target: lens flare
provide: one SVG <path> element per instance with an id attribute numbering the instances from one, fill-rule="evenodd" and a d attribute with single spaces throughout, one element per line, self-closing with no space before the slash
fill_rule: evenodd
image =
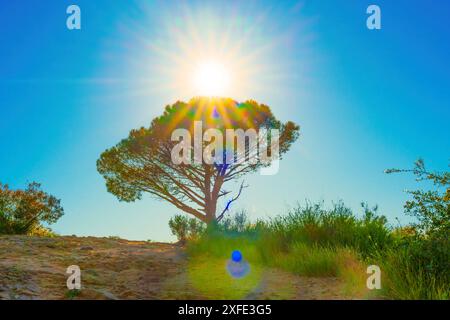
<path id="1" fill-rule="evenodd" d="M 242 255 L 240 251 L 238 250 L 236 250 L 232 252 L 232 260 L 235 262 L 240 262 L 242 259 Z"/>
<path id="2" fill-rule="evenodd" d="M 250 267 L 247 261 L 243 260 L 243 258 L 242 253 L 238 250 L 234 250 L 231 255 L 231 260 L 228 260 L 227 265 L 227 270 L 230 275 L 235 278 L 242 278 L 246 276 L 249 272 L 250 271 Z"/>

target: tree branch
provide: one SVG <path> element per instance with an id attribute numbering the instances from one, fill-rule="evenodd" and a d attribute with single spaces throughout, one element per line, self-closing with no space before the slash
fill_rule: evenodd
<path id="1" fill-rule="evenodd" d="M 228 202 L 226 206 L 222 212 L 217 218 L 217 221 L 220 222 L 222 218 L 223 218 L 225 213 L 228 211 L 230 206 L 232 202 L 236 201 L 240 196 L 242 192 L 243 189 L 248 187 L 248 185 L 244 185 L 244 180 L 241 184 L 238 194 L 233 198 L 229 201 Z"/>

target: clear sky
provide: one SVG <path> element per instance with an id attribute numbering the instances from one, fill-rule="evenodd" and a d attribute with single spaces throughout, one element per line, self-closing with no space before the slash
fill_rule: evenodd
<path id="1" fill-rule="evenodd" d="M 279 175 L 271 176 L 253 175 L 246 180 L 250 186 L 232 209 L 246 208 L 252 218 L 273 216 L 284 212 L 298 201 L 323 200 L 327 203 L 341 199 L 358 212 L 361 200 L 380 205 L 380 211 L 394 223 L 396 217 L 406 223 L 402 208 L 407 196 L 403 190 L 417 187 L 412 177 L 383 174 L 383 170 L 392 167 L 410 167 L 418 157 L 423 157 L 430 168 L 446 171 L 450 158 L 450 4 L 448 0 L 424 1 L 343 0 L 327 1 L 131 1 L 83 0 L 57 1 L 19 0 L 0 3 L 0 181 L 20 189 L 33 180 L 41 182 L 45 190 L 61 199 L 66 213 L 52 229 L 62 234 L 105 236 L 115 235 L 131 239 L 173 240 L 166 222 L 178 211 L 169 204 L 148 197 L 136 203 L 122 203 L 106 191 L 103 179 L 96 171 L 96 162 L 101 152 L 125 138 L 131 129 L 149 125 L 151 120 L 162 113 L 164 106 L 179 99 L 187 100 L 195 94 L 187 76 L 191 67 L 203 59 L 223 59 L 234 75 L 233 82 L 226 94 L 238 100 L 252 98 L 271 107 L 276 116 L 283 121 L 292 120 L 301 125 L 301 137 L 281 163 Z M 382 29 L 374 31 L 366 28 L 366 8 L 373 3 L 379 5 L 382 13 Z M 76 3 L 81 9 L 82 30 L 68 30 L 66 26 L 66 7 Z"/>

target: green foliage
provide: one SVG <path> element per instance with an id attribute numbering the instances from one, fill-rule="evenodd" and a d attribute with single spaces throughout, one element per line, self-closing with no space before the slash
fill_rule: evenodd
<path id="1" fill-rule="evenodd" d="M 415 175 L 417 181 L 431 181 L 436 189 L 424 191 L 422 190 L 408 191 L 412 196 L 412 200 L 407 201 L 404 207 L 407 214 L 414 216 L 419 221 L 414 225 L 421 233 L 422 236 L 444 238 L 448 238 L 450 231 L 450 172 L 431 172 L 427 171 L 423 159 L 417 160 L 413 169 L 407 170 L 392 169 L 386 170 L 386 173 L 390 173 L 407 172 Z"/>
<path id="2" fill-rule="evenodd" d="M 39 224 L 33 226 L 28 233 L 28 235 L 32 236 L 41 237 L 53 238 L 58 236 L 58 234 L 57 234 L 49 228 L 47 227 L 45 227 Z"/>
<path id="3" fill-rule="evenodd" d="M 386 296 L 395 299 L 419 300 L 426 299 L 441 299 L 446 300 L 450 299 L 450 280 L 448 271 L 449 263 L 449 245 L 437 244 L 437 248 L 431 243 L 410 239 L 398 246 L 393 247 L 384 252 L 379 252 L 378 263 L 381 268 L 384 275 L 383 280 L 383 290 Z"/>
<path id="4" fill-rule="evenodd" d="M 366 296 L 367 292 L 365 285 L 366 274 L 363 265 L 360 261 L 361 257 L 370 256 L 376 256 L 377 250 L 384 250 L 393 240 L 386 222 L 385 218 L 376 214 L 376 208 L 371 209 L 364 204 L 364 217 L 356 218 L 349 209 L 341 203 L 334 204 L 331 209 L 324 208 L 323 203 L 312 204 L 308 203 L 304 206 L 298 205 L 285 216 L 279 216 L 267 222 L 261 220 L 251 224 L 246 213 L 242 211 L 226 219 L 218 225 L 210 226 L 204 234 L 198 240 L 188 242 L 188 253 L 194 260 L 198 257 L 208 256 L 217 259 L 229 259 L 233 250 L 240 250 L 247 261 L 258 266 L 262 265 L 278 268 L 304 276 L 330 276 L 342 278 L 346 284 L 344 289 L 346 294 L 358 294 Z"/>
<path id="5" fill-rule="evenodd" d="M 377 213 L 377 207 L 370 208 L 367 204 L 362 203 L 363 213 L 362 217 L 357 217 L 340 201 L 327 210 L 322 203 L 299 205 L 291 210 L 287 215 L 277 217 L 266 222 L 251 223 L 244 211 L 229 217 L 218 225 L 210 226 L 200 238 L 188 243 L 188 253 L 193 258 L 206 256 L 228 260 L 233 250 L 240 250 L 246 260 L 257 266 L 263 265 L 278 268 L 305 276 L 331 276 L 341 278 L 345 284 L 344 290 L 348 294 L 358 294 L 365 297 L 383 295 L 388 298 L 401 299 L 450 299 L 450 275 L 447 270 L 450 263 L 450 246 L 446 237 L 435 237 L 419 235 L 414 227 L 408 226 L 392 230 L 388 227 L 386 218 Z M 382 272 L 382 292 L 368 292 L 365 283 L 367 278 L 366 269 L 369 264 L 380 265 Z"/>
<path id="6" fill-rule="evenodd" d="M 337 250 L 333 248 L 322 247 L 317 245 L 311 245 L 301 242 L 293 243 L 288 253 L 281 252 L 272 257 L 271 265 L 280 267 L 288 271 L 307 276 L 337 276 L 339 271 L 340 263 L 341 249 Z"/>
<path id="7" fill-rule="evenodd" d="M 181 243 L 185 243 L 188 239 L 192 240 L 198 238 L 205 229 L 205 225 L 200 221 L 194 218 L 191 218 L 184 215 L 176 215 L 169 220 L 169 226 L 173 235 L 175 235 Z"/>
<path id="8" fill-rule="evenodd" d="M 205 297 L 209 299 L 245 299 L 248 294 L 254 290 L 260 285 L 263 272 L 262 268 L 257 265 L 253 265 L 248 274 L 242 278 L 235 278 L 231 276 L 224 267 L 224 263 L 223 259 L 203 255 L 189 261 L 188 270 L 188 274 L 189 280 L 196 289 Z"/>
<path id="9" fill-rule="evenodd" d="M 53 196 L 48 194 L 41 190 L 40 184 L 33 182 L 28 185 L 27 189 L 23 190 L 12 190 L 6 185 L 0 184 L 0 234 L 19 234 L 50 235 L 55 235 L 48 229 L 42 227 L 41 223 L 43 222 L 51 224 L 56 222 L 64 213 L 59 200 Z"/>
<path id="10" fill-rule="evenodd" d="M 260 220 L 255 223 L 251 223 L 246 213 L 242 211 L 228 217 L 218 224 L 209 227 L 203 238 L 210 240 L 214 237 L 250 241 L 257 243 L 267 250 L 261 250 L 262 257 L 267 256 L 267 260 L 271 259 L 273 252 L 288 252 L 300 243 L 327 248 L 344 247 L 353 248 L 364 256 L 369 256 L 389 246 L 394 241 L 390 231 L 387 226 L 385 217 L 376 215 L 377 208 L 370 209 L 366 204 L 362 204 L 364 209 L 364 216 L 360 218 L 355 217 L 350 210 L 341 202 L 334 204 L 331 209 L 325 209 L 323 203 L 311 204 L 307 202 L 305 206 L 299 205 L 293 209 L 286 215 L 277 217 L 267 222 Z"/>
<path id="11" fill-rule="evenodd" d="M 246 212 L 242 210 L 242 211 L 238 212 L 233 216 L 228 216 L 223 219 L 220 224 L 221 228 L 230 232 L 230 231 L 239 232 L 243 232 L 251 228 L 251 225 L 248 216 Z"/>
<path id="12" fill-rule="evenodd" d="M 252 224 L 244 213 L 240 213 L 211 228 L 197 241 L 190 243 L 188 252 L 193 256 L 206 254 L 219 258 L 228 258 L 233 250 L 240 249 L 247 260 L 256 264 L 279 268 L 305 276 L 338 276 L 346 283 L 345 287 L 351 292 L 357 291 L 368 297 L 365 281 L 367 277 L 365 267 L 370 264 L 380 265 L 382 272 L 382 295 L 388 298 L 399 299 L 450 299 L 450 245 L 449 241 L 450 207 L 450 172 L 427 172 L 422 160 L 418 160 L 412 170 L 389 169 L 386 173 L 403 172 L 413 173 L 419 181 L 427 180 L 432 182 L 436 189 L 425 191 L 421 190 L 409 191 L 413 198 L 405 203 L 405 212 L 417 218 L 415 223 L 392 230 L 388 227 L 386 217 L 378 215 L 378 207 L 370 208 L 366 203 L 362 203 L 363 216 L 358 218 L 341 202 L 334 204 L 331 209 L 324 208 L 323 203 L 300 205 L 289 211 L 287 215 L 277 217 L 266 222 L 262 221 Z"/>
<path id="13" fill-rule="evenodd" d="M 221 235 L 225 234 L 229 237 L 240 237 L 243 233 L 247 237 L 252 237 L 254 238 L 259 236 L 262 230 L 266 230 L 266 223 L 262 220 L 257 220 L 256 223 L 252 223 L 249 218 L 247 213 L 244 209 L 233 214 L 226 215 L 224 219 L 217 223 L 211 224 L 208 226 L 207 233 L 208 236 L 215 236 L 216 234 Z"/>
<path id="14" fill-rule="evenodd" d="M 323 203 L 311 204 L 307 202 L 305 206 L 298 205 L 285 216 L 279 216 L 270 222 L 269 232 L 264 235 L 270 238 L 272 243 L 280 250 L 289 250 L 293 243 L 300 241 L 313 245 L 318 245 L 326 247 L 352 247 L 365 257 L 371 256 L 378 250 L 382 250 L 392 242 L 390 231 L 386 224 L 386 218 L 382 216 L 377 216 L 377 208 L 370 209 L 366 204 L 362 204 L 364 210 L 364 214 L 363 218 L 358 218 L 353 215 L 350 209 L 341 202 L 334 204 L 332 208 L 328 210 L 324 208 Z"/>
<path id="15" fill-rule="evenodd" d="M 241 235 L 213 232 L 215 233 L 206 232 L 199 238 L 188 242 L 187 251 L 192 256 L 202 256 L 206 255 L 211 257 L 220 258 L 225 260 L 230 258 L 233 250 L 240 250 L 247 261 L 258 264 L 262 262 L 262 258 L 259 246 L 257 246 L 257 243 L 254 238 L 246 236 L 248 234 L 239 234 Z"/>
<path id="16" fill-rule="evenodd" d="M 387 173 L 405 172 L 414 174 L 417 181 L 431 181 L 435 187 L 435 190 L 422 190 L 408 191 L 412 196 L 412 200 L 408 200 L 405 205 L 405 212 L 418 220 L 410 227 L 398 234 L 395 246 L 380 256 L 380 260 L 387 272 L 387 280 L 389 284 L 387 289 L 389 296 L 404 299 L 450 299 L 450 273 L 448 272 L 450 264 L 450 172 L 430 172 L 426 170 L 423 160 L 419 159 L 415 164 L 414 168 L 409 170 L 389 169 Z"/>
<path id="17" fill-rule="evenodd" d="M 111 236 L 106 237 L 111 240 L 117 240 L 115 241 L 120 240 L 121 240 L 120 236 L 111 235 Z"/>
<path id="18" fill-rule="evenodd" d="M 80 295 L 81 291 L 82 290 L 73 289 L 71 290 L 67 290 L 65 293 L 65 297 L 70 300 L 72 300 L 76 298 Z"/>

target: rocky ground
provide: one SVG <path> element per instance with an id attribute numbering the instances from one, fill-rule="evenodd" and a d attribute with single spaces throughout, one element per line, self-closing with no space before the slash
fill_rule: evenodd
<path id="1" fill-rule="evenodd" d="M 191 275 L 196 273 L 189 271 L 194 268 L 181 247 L 172 244 L 131 241 L 113 238 L 75 237 L 65 237 L 46 238 L 19 236 L 0 236 L 0 299 L 212 299 L 228 298 L 219 294 L 222 290 L 205 291 L 201 288 L 202 284 Z M 301 277 L 277 270 L 269 269 L 262 269 L 257 284 L 249 290 L 233 296 L 245 299 L 348 299 L 342 293 L 342 285 L 337 278 L 311 278 Z M 67 290 L 66 282 L 69 275 L 66 272 L 67 266 L 78 265 L 82 273 L 82 288 L 79 292 Z M 203 268 L 195 272 L 202 272 Z M 236 281 L 230 277 L 230 281 Z"/>

